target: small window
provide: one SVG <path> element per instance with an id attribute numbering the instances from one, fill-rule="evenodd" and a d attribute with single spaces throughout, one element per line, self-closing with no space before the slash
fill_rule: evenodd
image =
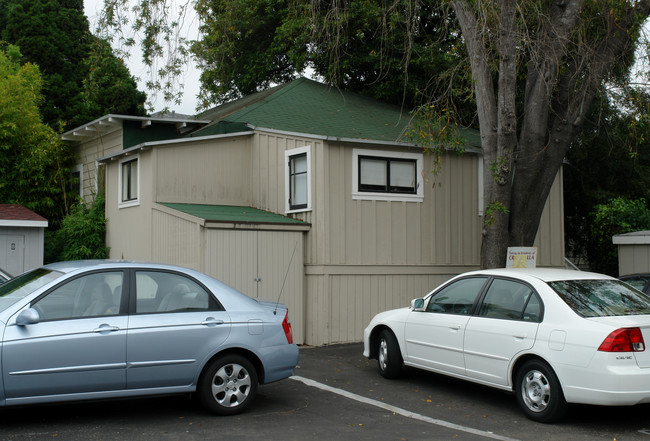
<path id="1" fill-rule="evenodd" d="M 366 192 L 400 193 L 411 194 L 416 194 L 417 179 L 416 178 L 416 161 L 407 159 L 396 159 L 359 156 L 359 191 Z"/>
<path id="2" fill-rule="evenodd" d="M 140 314 L 145 313 L 159 313 L 182 312 L 217 310 L 221 309 L 211 294 L 193 280 L 179 274 L 156 271 L 137 271 L 136 276 L 136 312 Z"/>
<path id="3" fill-rule="evenodd" d="M 79 277 L 58 287 L 37 301 L 32 307 L 37 310 L 42 321 L 108 316 L 117 315 L 120 311 L 123 276 L 123 272 L 102 272 Z"/>
<path id="4" fill-rule="evenodd" d="M 471 311 L 474 303 L 487 279 L 484 277 L 470 277 L 453 282 L 432 295 L 425 311 L 429 312 L 451 314 L 468 315 Z"/>
<path id="5" fill-rule="evenodd" d="M 139 204 L 139 157 L 123 159 L 120 163 L 120 207 L 125 207 Z"/>
<path id="6" fill-rule="evenodd" d="M 294 212 L 307 211 L 311 209 L 311 151 L 310 146 L 291 150 L 285 152 L 286 168 L 286 197 L 287 203 L 285 208 L 287 213 Z"/>
<path id="7" fill-rule="evenodd" d="M 423 165 L 423 155 L 418 153 L 376 151 L 356 149 L 353 152 L 353 199 L 372 200 L 388 200 L 422 202 L 423 198 L 422 173 Z"/>
<path id="8" fill-rule="evenodd" d="M 83 169 L 83 165 L 77 165 L 71 169 L 70 183 L 69 188 L 71 193 L 76 196 L 78 195 L 81 198 L 83 198 L 83 193 L 82 191 L 83 187 L 82 183 Z"/>
<path id="9" fill-rule="evenodd" d="M 540 314 L 540 304 L 530 287 L 524 284 L 511 280 L 495 279 L 491 285 L 487 292 L 479 313 L 480 316 L 501 319 L 523 320 L 532 321 L 538 321 Z"/>
<path id="10" fill-rule="evenodd" d="M 290 210 L 294 210 L 308 207 L 307 206 L 307 159 L 306 154 L 297 155 L 290 157 L 289 162 L 290 190 L 289 200 Z"/>

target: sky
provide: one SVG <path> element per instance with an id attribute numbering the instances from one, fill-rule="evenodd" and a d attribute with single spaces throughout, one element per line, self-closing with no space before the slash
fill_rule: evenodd
<path id="1" fill-rule="evenodd" d="M 141 60 L 141 54 L 138 49 L 134 47 L 130 56 L 125 61 L 132 75 L 138 79 L 138 88 L 147 93 L 148 101 L 152 104 L 154 108 L 153 112 L 159 111 L 167 107 L 171 111 L 183 114 L 192 115 L 196 114 L 197 97 L 200 87 L 200 73 L 192 63 L 185 67 L 181 82 L 184 84 L 184 91 L 181 104 L 165 103 L 161 95 L 152 96 L 150 91 L 147 90 L 145 84 L 148 74 L 145 66 Z M 99 14 L 104 4 L 104 0 L 84 0 L 84 7 L 85 13 L 89 20 L 91 31 L 94 31 Z M 194 15 L 185 21 L 195 34 L 190 38 L 196 38 L 198 30 L 198 20 Z"/>

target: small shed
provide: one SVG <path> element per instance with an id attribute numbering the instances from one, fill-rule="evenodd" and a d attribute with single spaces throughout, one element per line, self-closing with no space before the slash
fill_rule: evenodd
<path id="1" fill-rule="evenodd" d="M 34 212 L 20 205 L 14 204 L 0 204 L 0 267 L 12 275 L 17 275 L 38 267 L 42 265 L 44 260 L 44 230 L 49 225 L 46 219 Z"/>
<path id="2" fill-rule="evenodd" d="M 618 248 L 619 270 L 619 275 L 625 275 L 639 273 L 650 273 L 650 231 L 646 230 L 617 235 L 613 237 L 613 242 Z"/>

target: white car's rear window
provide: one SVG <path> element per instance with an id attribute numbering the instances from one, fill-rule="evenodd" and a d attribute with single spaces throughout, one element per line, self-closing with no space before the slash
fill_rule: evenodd
<path id="1" fill-rule="evenodd" d="M 596 279 L 594 280 L 577 280 L 557 281 L 548 283 L 569 306 L 579 314 L 585 317 L 622 316 L 629 315 L 650 314 L 650 297 L 617 280 L 608 280 Z"/>

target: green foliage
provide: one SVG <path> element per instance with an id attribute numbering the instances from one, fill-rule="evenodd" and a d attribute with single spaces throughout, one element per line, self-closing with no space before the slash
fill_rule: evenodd
<path id="1" fill-rule="evenodd" d="M 570 256 L 592 256 L 596 260 L 599 254 L 597 246 L 591 243 L 590 234 L 591 213 L 598 204 L 606 204 L 609 200 L 619 197 L 635 200 L 643 198 L 650 201 L 650 97 L 646 92 L 627 89 L 627 93 L 614 101 L 609 97 L 600 94 L 587 117 L 584 129 L 569 150 L 564 167 L 564 185 L 566 250 Z"/>
<path id="2" fill-rule="evenodd" d="M 433 3 L 420 3 L 416 11 L 403 2 L 397 2 L 390 8 L 379 0 L 352 0 L 336 4 L 326 2 L 294 0 L 197 0 L 197 10 L 202 20 L 202 37 L 191 46 L 202 70 L 203 108 L 243 96 L 292 79 L 309 69 L 335 87 L 368 95 L 378 99 L 411 108 L 440 94 L 436 86 L 447 88 L 450 83 L 448 72 L 462 60 L 462 42 L 458 34 L 447 30 L 454 17 Z M 472 104 L 471 79 L 467 74 L 463 85 L 454 85 L 463 104 Z"/>
<path id="3" fill-rule="evenodd" d="M 494 201 L 487 204 L 484 211 L 484 225 L 491 226 L 496 224 L 496 217 L 498 213 L 504 214 L 508 214 L 509 210 L 502 202 L 498 201 Z"/>
<path id="4" fill-rule="evenodd" d="M 145 115 L 145 108 L 146 94 L 137 89 L 137 83 L 131 75 L 123 60 L 115 56 L 111 47 L 107 41 L 94 37 L 90 47 L 89 55 L 84 61 L 84 67 L 87 71 L 87 75 L 83 80 L 83 88 L 81 94 L 83 101 L 83 110 L 84 118 L 87 118 L 87 122 L 107 114 L 119 114 L 141 116 Z"/>
<path id="5" fill-rule="evenodd" d="M 70 213 L 63 221 L 61 228 L 50 238 L 48 246 L 49 250 L 47 258 L 50 261 L 92 259 L 103 259 L 108 257 L 109 250 L 105 245 L 106 220 L 104 214 L 105 203 L 103 195 L 98 195 L 92 205 L 88 207 L 82 203 L 78 203 L 71 208 Z"/>
<path id="6" fill-rule="evenodd" d="M 22 61 L 38 65 L 43 78 L 42 99 L 39 104 L 43 121 L 58 131 L 61 127 L 74 128 L 113 111 L 138 115 L 144 114 L 144 94 L 138 91 L 135 83 L 122 61 L 114 55 L 106 42 L 99 40 L 90 33 L 88 21 L 84 13 L 82 0 L 0 0 L 0 39 L 20 47 L 23 56 Z"/>
<path id="7" fill-rule="evenodd" d="M 617 250 L 611 239 L 614 235 L 650 229 L 650 212 L 644 199 L 631 200 L 618 197 L 611 200 L 606 204 L 597 205 L 592 215 L 590 234 L 592 253 L 590 253 L 590 263 L 592 270 L 612 275 L 618 275 L 618 259 Z"/>
<path id="8" fill-rule="evenodd" d="M 0 48 L 0 202 L 20 204 L 38 213 L 48 219 L 51 225 L 56 226 L 65 215 L 68 204 L 68 191 L 69 167 L 72 157 L 71 153 L 54 130 L 42 122 L 38 105 L 41 98 L 40 92 L 42 81 L 38 67 L 30 63 L 21 66 L 17 61 L 20 57 L 20 52 L 16 46 L 9 46 L 5 51 Z"/>
<path id="9" fill-rule="evenodd" d="M 88 122 L 77 116 L 83 111 L 80 94 L 85 73 L 83 61 L 87 55 L 90 36 L 87 20 L 83 12 L 83 2 L 79 0 L 0 0 L 0 36 L 3 40 L 20 47 L 25 61 L 38 65 L 45 80 L 43 92 L 44 99 L 41 106 L 41 113 L 44 121 L 52 127 L 57 128 L 60 121 L 73 126 Z"/>

